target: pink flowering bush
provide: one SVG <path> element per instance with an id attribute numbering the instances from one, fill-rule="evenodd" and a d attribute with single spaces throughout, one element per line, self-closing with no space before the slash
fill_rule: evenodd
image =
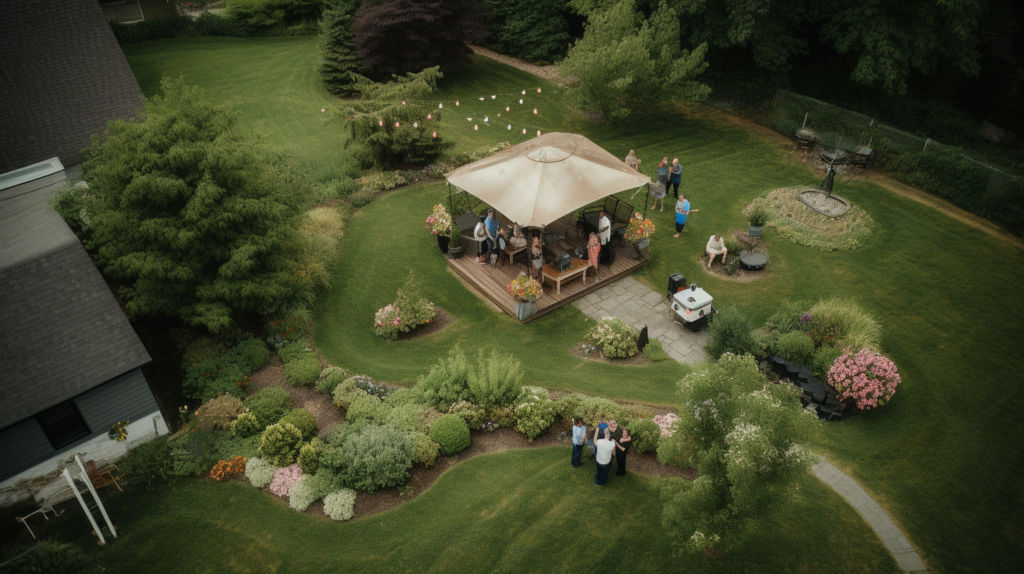
<path id="1" fill-rule="evenodd" d="M 433 303 L 419 296 L 418 287 L 411 276 L 404 287 L 398 290 L 396 302 L 379 309 L 375 315 L 374 324 L 375 334 L 388 340 L 396 340 L 400 334 L 407 332 L 420 325 L 427 324 L 436 317 L 436 312 Z"/>
<path id="2" fill-rule="evenodd" d="M 669 413 L 664 415 L 656 415 L 653 419 L 660 429 L 661 433 L 661 437 L 672 437 L 675 431 L 674 426 L 680 419 L 675 413 Z"/>
<path id="3" fill-rule="evenodd" d="M 280 497 L 287 497 L 293 485 L 303 476 L 303 472 L 297 463 L 289 466 L 280 468 L 274 473 L 274 477 L 269 486 L 269 491 Z"/>
<path id="4" fill-rule="evenodd" d="M 828 381 L 838 392 L 838 399 L 844 402 L 851 403 L 861 410 L 866 410 L 883 405 L 891 399 L 901 380 L 894 363 L 884 356 L 864 348 L 855 354 L 846 354 L 839 357 L 828 372 Z"/>

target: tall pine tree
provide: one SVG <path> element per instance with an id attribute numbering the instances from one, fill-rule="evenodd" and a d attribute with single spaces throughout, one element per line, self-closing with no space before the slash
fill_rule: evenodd
<path id="1" fill-rule="evenodd" d="M 352 18 L 359 7 L 356 0 L 334 0 L 325 7 L 320 22 L 320 30 L 321 76 L 327 90 L 332 94 L 342 96 L 351 94 L 354 89 L 355 79 L 352 74 L 359 71 L 361 67 L 355 47 L 355 35 L 352 24 Z"/>

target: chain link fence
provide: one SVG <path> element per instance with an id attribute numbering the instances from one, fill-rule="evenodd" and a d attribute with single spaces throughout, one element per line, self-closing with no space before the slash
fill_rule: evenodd
<path id="1" fill-rule="evenodd" d="M 812 130 L 820 145 L 854 153 L 870 153 L 873 162 L 880 162 L 891 170 L 901 180 L 946 198 L 961 207 L 1008 226 L 1017 233 L 1024 232 L 1024 180 L 984 161 L 978 160 L 955 147 L 945 145 L 928 138 L 922 138 L 877 121 L 865 115 L 809 97 L 780 89 L 764 103 L 740 94 L 713 90 L 706 103 L 727 112 L 769 127 L 793 139 L 800 130 Z"/>

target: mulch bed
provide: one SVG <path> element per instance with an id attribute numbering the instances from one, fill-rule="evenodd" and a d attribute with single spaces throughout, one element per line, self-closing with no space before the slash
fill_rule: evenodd
<path id="1" fill-rule="evenodd" d="M 766 267 L 759 271 L 750 271 L 739 268 L 731 275 L 726 273 L 725 266 L 720 264 L 721 257 L 717 258 L 711 269 L 707 269 L 708 254 L 704 253 L 700 258 L 701 267 L 707 273 L 724 280 L 739 282 L 750 282 L 769 277 L 771 273 L 771 259 Z M 747 232 L 739 231 L 732 231 L 731 235 L 734 240 L 743 245 L 745 250 L 768 255 L 768 250 L 761 238 L 753 238 Z M 728 260 L 741 257 L 739 253 L 729 252 Z"/>
<path id="2" fill-rule="evenodd" d="M 604 355 L 602 349 L 597 349 L 588 353 L 584 353 L 583 348 L 583 342 L 574 346 L 571 350 L 572 354 L 582 359 L 602 363 L 623 366 L 643 366 L 651 363 L 650 359 L 642 353 L 638 353 L 632 357 L 626 358 L 610 358 Z"/>
<path id="3" fill-rule="evenodd" d="M 397 339 L 399 341 L 409 340 L 437 333 L 442 331 L 450 325 L 454 320 L 453 316 L 441 307 L 435 306 L 435 318 L 431 322 L 420 325 L 405 333 L 400 334 Z"/>

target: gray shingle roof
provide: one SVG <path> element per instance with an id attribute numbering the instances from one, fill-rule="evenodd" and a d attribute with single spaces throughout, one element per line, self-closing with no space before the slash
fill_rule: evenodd
<path id="1" fill-rule="evenodd" d="M 63 183 L 45 178 L 6 190 L 0 198 L 0 367 L 0 429 L 12 424 L 149 362 L 150 358 L 88 254 L 60 216 L 47 206 L 47 197 Z"/>
<path id="2" fill-rule="evenodd" d="M 0 29 L 0 115 L 0 174 L 56 156 L 66 165 L 79 164 L 81 150 L 89 145 L 91 135 L 102 132 L 108 120 L 132 118 L 135 110 L 141 108 L 143 95 L 99 5 L 96 0 L 4 0 Z"/>

